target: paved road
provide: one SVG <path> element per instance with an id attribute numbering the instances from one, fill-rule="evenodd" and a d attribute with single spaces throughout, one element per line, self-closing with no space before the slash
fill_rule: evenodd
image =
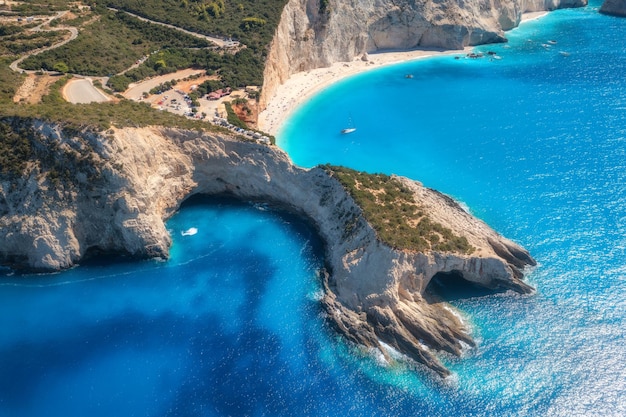
<path id="1" fill-rule="evenodd" d="M 31 29 L 31 31 L 37 32 L 40 31 L 49 31 L 66 30 L 70 31 L 71 35 L 68 39 L 62 41 L 49 47 L 43 48 L 30 52 L 25 55 L 14 61 L 10 65 L 10 69 L 16 72 L 23 72 L 32 73 L 36 71 L 26 71 L 19 68 L 19 64 L 29 57 L 52 49 L 57 48 L 75 39 L 78 35 L 78 29 L 74 27 L 64 26 L 58 26 L 52 29 L 47 30 L 42 28 L 43 25 L 61 17 L 68 12 L 66 11 L 61 11 L 47 21 Z"/>
<path id="2" fill-rule="evenodd" d="M 104 102 L 110 100 L 107 96 L 94 87 L 90 79 L 75 79 L 69 81 L 64 88 L 63 93 L 67 101 L 76 104 L 82 104 L 96 102 Z"/>

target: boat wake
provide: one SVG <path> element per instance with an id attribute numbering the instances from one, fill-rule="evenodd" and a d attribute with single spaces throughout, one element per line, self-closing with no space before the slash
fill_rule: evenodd
<path id="1" fill-rule="evenodd" d="M 198 230 L 197 228 L 193 227 L 186 230 L 187 231 L 182 231 L 181 234 L 183 236 L 191 236 L 197 234 Z"/>

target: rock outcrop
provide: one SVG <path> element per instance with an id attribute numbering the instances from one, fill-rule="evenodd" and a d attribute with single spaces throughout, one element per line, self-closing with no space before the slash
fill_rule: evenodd
<path id="1" fill-rule="evenodd" d="M 283 11 L 267 58 L 261 102 L 262 107 L 273 96 L 278 86 L 283 83 L 294 73 L 329 66 L 333 63 L 351 61 L 368 53 L 386 50 L 406 50 L 421 48 L 461 49 L 465 46 L 505 41 L 504 31 L 514 28 L 520 23 L 522 14 L 528 12 L 553 10 L 558 8 L 585 6 L 588 0 L 486 0 L 468 1 L 446 0 L 437 1 L 423 0 L 416 1 L 402 0 L 289 0 Z"/>
<path id="2" fill-rule="evenodd" d="M 114 129 L 104 134 L 84 132 L 67 132 L 57 127 L 37 122 L 24 122 L 19 126 L 37 143 L 46 144 L 50 160 L 63 160 L 67 172 L 59 177 L 42 162 L 32 158 L 23 177 L 8 179 L 5 175 L 0 183 L 0 262 L 18 267 L 52 270 L 70 267 L 92 249 L 122 253 L 137 257 L 167 256 L 171 240 L 163 222 L 176 211 L 184 200 L 194 194 L 231 194 L 242 199 L 274 202 L 310 220 L 326 243 L 326 261 L 328 273 L 324 281 L 325 293 L 323 301 L 330 323 L 350 341 L 386 352 L 390 346 L 443 375 L 448 373 L 432 352 L 443 351 L 459 354 L 462 343 L 472 344 L 472 340 L 461 322 L 445 303 L 429 301 L 426 291 L 430 281 L 439 274 L 452 273 L 485 287 L 511 289 L 524 294 L 533 290 L 522 281 L 522 268 L 535 263 L 524 249 L 499 235 L 482 222 L 471 216 L 449 198 L 406 178 L 398 178 L 414 195 L 433 219 L 467 239 L 475 250 L 470 254 L 428 251 L 414 252 L 395 250 L 381 242 L 360 209 L 341 184 L 322 168 L 302 169 L 293 165 L 285 153 L 275 148 L 201 133 L 163 128 Z"/>
<path id="3" fill-rule="evenodd" d="M 626 17 L 626 1 L 622 0 L 605 0 L 601 7 L 599 11 L 604 14 L 622 17 Z"/>

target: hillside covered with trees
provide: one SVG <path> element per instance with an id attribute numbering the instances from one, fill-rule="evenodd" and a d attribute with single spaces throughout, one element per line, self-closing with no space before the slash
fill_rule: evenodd
<path id="1" fill-rule="evenodd" d="M 267 47 L 271 41 L 287 0 L 146 0 L 95 0 L 100 5 L 125 10 L 156 21 L 167 23 L 196 32 L 235 39 L 243 43 L 262 59 L 265 55 Z"/>
<path id="2" fill-rule="evenodd" d="M 130 102 L 119 95 L 114 102 L 73 105 L 64 101 L 60 93 L 68 79 L 60 76 L 67 73 L 101 78 L 103 85 L 109 88 L 111 93 L 124 91 L 131 83 L 189 68 L 205 70 L 220 81 L 202 84 L 202 91 L 214 88 L 259 86 L 263 84 L 264 60 L 286 0 L 241 1 L 217 0 L 213 1 L 179 0 L 155 1 L 96 0 L 91 2 L 74 2 L 63 0 L 26 0 L 0 5 L 0 108 L 4 116 L 41 117 L 81 125 L 89 122 L 104 128 L 111 123 L 118 125 L 153 123 L 188 125 L 189 121 L 182 117 L 162 114 L 141 103 Z M 50 80 L 39 97 L 28 104 L 18 94 L 19 87 L 32 80 L 34 75 L 38 81 L 46 77 Z M 227 48 L 199 35 L 206 34 L 214 38 L 234 40 L 235 48 Z M 161 23 L 170 24 L 174 27 L 165 27 Z"/>

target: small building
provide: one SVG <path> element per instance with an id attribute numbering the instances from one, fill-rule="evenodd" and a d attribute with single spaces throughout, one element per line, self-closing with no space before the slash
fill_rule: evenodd
<path id="1" fill-rule="evenodd" d="M 226 87 L 225 89 L 220 89 L 210 93 L 207 95 L 207 99 L 210 100 L 217 100 L 225 96 L 230 95 L 232 91 L 230 87 Z"/>

